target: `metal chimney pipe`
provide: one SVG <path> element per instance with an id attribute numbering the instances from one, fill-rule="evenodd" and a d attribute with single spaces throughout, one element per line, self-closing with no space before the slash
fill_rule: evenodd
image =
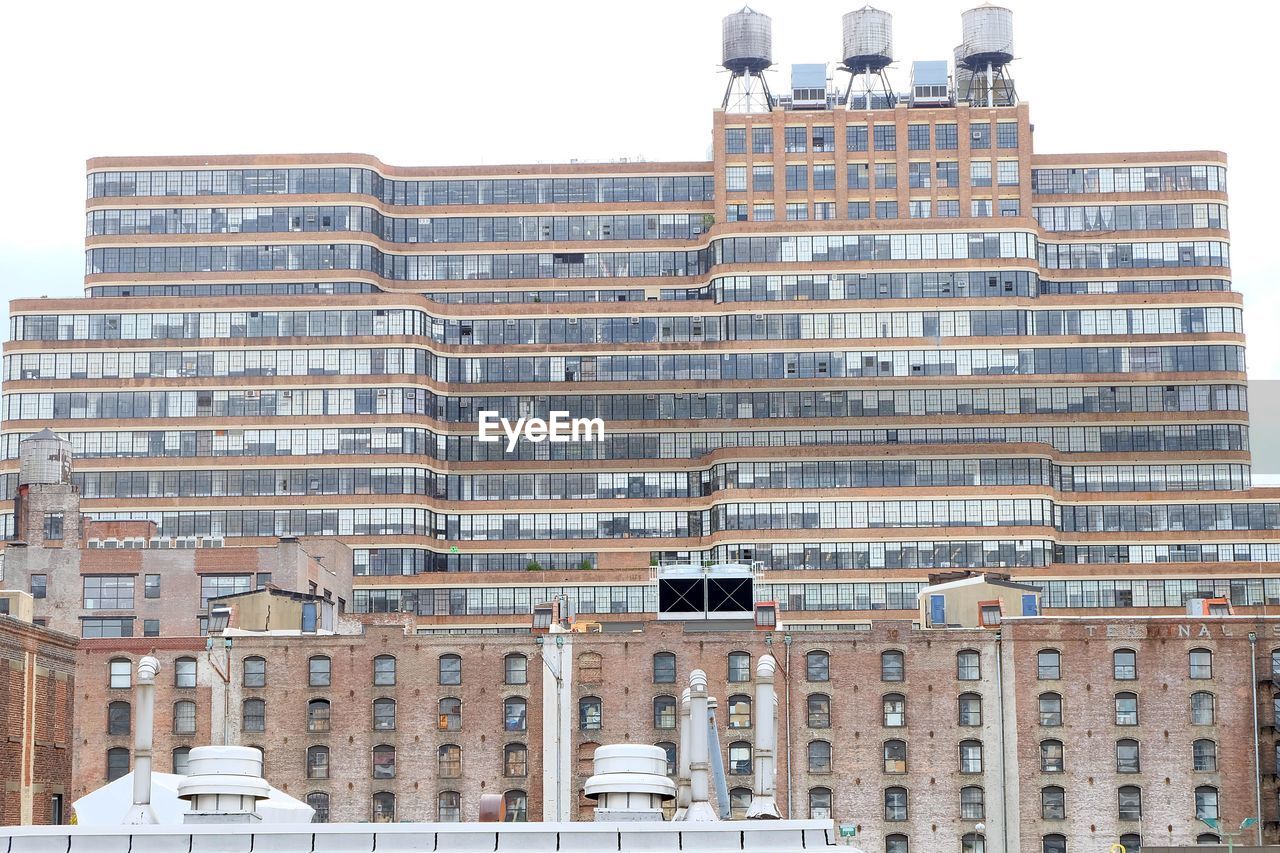
<path id="1" fill-rule="evenodd" d="M 135 704 L 135 739 L 133 780 L 133 803 L 122 823 L 128 825 L 152 825 L 159 822 L 151 806 L 152 761 L 155 691 L 155 677 L 160 669 L 160 663 L 154 656 L 143 656 L 138 663 L 136 671 Z"/>
<path id="2" fill-rule="evenodd" d="M 765 654 L 759 659 L 756 670 L 755 701 L 756 716 L 755 725 L 756 736 L 754 754 L 755 775 L 752 800 L 746 816 L 753 819 L 780 819 L 780 814 L 776 801 L 777 699 L 774 681 L 777 663 L 771 655 Z"/>
<path id="3" fill-rule="evenodd" d="M 682 693 L 679 709 L 679 741 L 677 747 L 677 807 L 673 820 L 683 820 L 690 801 L 690 692 L 687 687 Z"/>
<path id="4" fill-rule="evenodd" d="M 723 748 L 719 734 L 716 717 L 718 705 L 716 698 L 708 697 L 708 733 L 709 755 L 713 785 L 716 796 L 716 803 L 720 819 L 728 820 L 732 814 L 724 763 Z"/>
<path id="5" fill-rule="evenodd" d="M 684 817 L 685 821 L 700 822 L 718 821 L 718 815 L 709 802 L 710 791 L 708 734 L 707 715 L 707 677 L 704 671 L 697 669 L 690 674 L 690 803 Z"/>

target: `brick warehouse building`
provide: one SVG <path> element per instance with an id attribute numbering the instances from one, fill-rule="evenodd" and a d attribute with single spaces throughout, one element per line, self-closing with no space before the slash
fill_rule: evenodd
<path id="1" fill-rule="evenodd" d="M 651 743 L 674 749 L 675 703 L 691 669 L 704 668 L 719 704 L 718 721 L 733 814 L 745 808 L 751 784 L 754 665 L 766 651 L 780 660 L 778 798 L 785 817 L 825 816 L 857 826 L 864 849 L 954 850 L 964 838 L 973 850 L 1105 849 L 1107 843 L 1187 844 L 1210 840 L 1198 817 L 1219 817 L 1233 826 L 1261 805 L 1270 839 L 1277 824 L 1275 673 L 1280 672 L 1280 619 L 1273 617 L 1128 616 L 1111 618 L 1009 617 L 996 629 L 923 627 L 906 621 L 880 620 L 864 631 L 696 631 L 683 624 L 651 622 L 632 633 L 479 636 L 418 636 L 398 626 L 343 624 L 333 635 L 228 631 L 196 670 L 195 688 L 175 688 L 171 657 L 199 651 L 166 651 L 156 707 L 201 695 L 202 728 L 227 729 L 229 741 L 263 749 L 267 778 L 334 821 L 475 819 L 481 793 L 502 793 L 517 819 L 590 819 L 592 803 L 581 796 L 595 746 L 605 743 Z M 79 682 L 104 683 L 115 650 L 82 654 Z M 80 719 L 88 730 L 106 724 L 104 702 L 96 695 Z M 156 734 L 159 770 L 170 742 L 163 719 Z M 91 735 L 88 750 L 103 754 L 101 736 Z M 556 790 L 556 762 L 563 766 L 564 793 Z M 1260 726 L 1254 729 L 1254 685 Z"/>
<path id="2" fill-rule="evenodd" d="M 76 637 L 32 624 L 31 596 L 20 592 L 0 592 L 0 725 L 0 763 L 4 788 L 0 808 L 0 825 L 61 823 L 68 817 L 72 784 L 73 712 L 75 695 Z"/>

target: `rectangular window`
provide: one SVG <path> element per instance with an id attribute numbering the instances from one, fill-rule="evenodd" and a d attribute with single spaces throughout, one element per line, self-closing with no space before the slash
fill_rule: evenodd
<path id="1" fill-rule="evenodd" d="M 1018 125 L 1014 122 L 997 122 L 997 147 L 1004 149 L 1012 149 L 1018 147 Z"/>
<path id="2" fill-rule="evenodd" d="M 784 151 L 788 153 L 803 153 L 807 151 L 808 143 L 808 129 L 805 127 L 786 127 L 784 130 Z"/>
<path id="3" fill-rule="evenodd" d="M 130 576 L 121 576 L 105 575 L 103 576 L 86 576 L 83 580 L 83 608 L 87 610 L 98 609 L 108 609 L 112 610 L 129 609 L 134 608 L 134 578 Z"/>
<path id="4" fill-rule="evenodd" d="M 869 188 L 869 177 L 868 164 L 864 163 L 850 163 L 847 167 L 847 189 L 865 189 Z"/>
<path id="5" fill-rule="evenodd" d="M 868 202 L 848 202 L 848 218 L 851 220 L 864 220 L 870 218 L 870 207 Z"/>
<path id="6" fill-rule="evenodd" d="M 815 202 L 813 209 L 813 218 L 816 220 L 830 220 L 835 218 L 835 206 L 834 202 Z"/>
<path id="7" fill-rule="evenodd" d="M 896 126 L 892 125 L 876 125 L 874 128 L 874 140 L 875 150 L 880 151 L 891 151 L 896 150 Z"/>
<path id="8" fill-rule="evenodd" d="M 970 148 L 975 149 L 987 149 L 991 147 L 991 128 L 989 122 L 975 122 L 970 125 Z"/>
<path id="9" fill-rule="evenodd" d="M 971 201 L 971 217 L 988 217 L 992 216 L 992 200 L 988 199 L 975 199 Z"/>
<path id="10" fill-rule="evenodd" d="M 802 191 L 808 189 L 808 167 L 805 165 L 787 165 L 785 168 L 785 186 L 787 191 Z"/>
<path id="11" fill-rule="evenodd" d="M 133 618 L 82 618 L 82 638 L 117 638 L 133 636 Z"/>
<path id="12" fill-rule="evenodd" d="M 788 221 L 808 220 L 808 205 L 805 203 L 788 203 L 786 207 L 786 217 Z"/>
<path id="13" fill-rule="evenodd" d="M 999 199 L 999 215 L 1003 217 L 1006 216 L 1018 216 L 1020 213 L 1020 204 L 1018 199 Z"/>
<path id="14" fill-rule="evenodd" d="M 46 540 L 61 540 L 64 535 L 64 514 L 60 513 L 47 513 L 44 515 L 43 530 L 43 535 Z"/>
<path id="15" fill-rule="evenodd" d="M 725 154 L 736 154 L 745 153 L 746 149 L 746 128 L 725 128 Z"/>
<path id="16" fill-rule="evenodd" d="M 727 166 L 725 169 L 726 190 L 733 192 L 740 191 L 745 191 L 747 188 L 747 171 L 745 166 Z"/>
<path id="17" fill-rule="evenodd" d="M 826 164 L 824 165 L 815 165 L 813 168 L 813 188 L 816 190 L 833 190 L 835 187 L 835 165 Z"/>
<path id="18" fill-rule="evenodd" d="M 909 218 L 930 218 L 931 214 L 931 202 L 928 200 L 913 200 L 909 202 Z"/>
<path id="19" fill-rule="evenodd" d="M 144 598 L 149 599 L 156 599 L 160 597 L 161 583 L 161 576 L 158 574 L 146 574 L 144 580 Z"/>
<path id="20" fill-rule="evenodd" d="M 909 187 L 914 188 L 929 188 L 931 184 L 931 164 L 927 162 L 912 162 L 908 164 L 909 170 Z"/>
<path id="21" fill-rule="evenodd" d="M 772 127 L 752 127 L 752 153 L 771 153 L 773 149 L 773 131 Z"/>
<path id="22" fill-rule="evenodd" d="M 892 163 L 875 163 L 875 186 L 879 189 L 892 189 L 897 187 L 897 181 L 896 164 Z"/>
<path id="23" fill-rule="evenodd" d="M 774 189 L 774 175 L 772 166 L 757 166 L 752 167 L 752 188 L 753 192 L 772 192 Z"/>
<path id="24" fill-rule="evenodd" d="M 929 146 L 930 129 L 928 124 L 913 124 L 908 126 L 908 146 L 909 150 L 927 150 Z"/>
<path id="25" fill-rule="evenodd" d="M 954 150 L 958 147 L 957 143 L 958 139 L 957 128 L 957 124 L 939 124 L 935 126 L 935 148 L 942 150 Z"/>
<path id="26" fill-rule="evenodd" d="M 47 593 L 47 575 L 43 574 L 31 574 L 29 580 L 29 587 L 31 595 L 36 599 L 42 599 L 46 597 Z"/>
<path id="27" fill-rule="evenodd" d="M 848 125 L 846 128 L 846 151 L 855 152 L 864 152 L 868 150 L 868 128 L 864 125 Z"/>
<path id="28" fill-rule="evenodd" d="M 876 219 L 894 219 L 898 218 L 898 206 L 896 201 L 876 201 Z"/>
<path id="29" fill-rule="evenodd" d="M 746 221 L 748 217 L 747 211 L 749 207 L 745 204 L 728 204 L 726 207 L 726 215 L 727 221 L 731 222 Z"/>
<path id="30" fill-rule="evenodd" d="M 997 178 L 999 186 L 1015 186 L 1019 184 L 1019 166 L 1018 161 L 1006 161 L 1002 160 L 997 163 Z"/>
<path id="31" fill-rule="evenodd" d="M 160 620 L 156 619 L 145 619 L 143 625 L 143 637 L 158 637 L 160 634 Z"/>
<path id="32" fill-rule="evenodd" d="M 752 218 L 756 221 L 774 221 L 775 217 L 774 205 L 770 204 L 758 204 L 753 207 L 752 214 Z"/>
<path id="33" fill-rule="evenodd" d="M 829 152 L 834 151 L 834 127 L 827 126 L 825 127 L 820 126 L 812 128 L 812 150 L 815 152 Z"/>
<path id="34" fill-rule="evenodd" d="M 942 218 L 952 218 L 959 217 L 960 213 L 958 200 L 939 200 L 936 205 L 936 209 L 935 216 Z"/>
<path id="35" fill-rule="evenodd" d="M 936 165 L 936 174 L 937 186 L 945 188 L 954 188 L 959 187 L 959 166 L 958 162 L 952 161 L 939 161 Z"/>
<path id="36" fill-rule="evenodd" d="M 990 187 L 992 183 L 991 161 L 975 160 L 971 162 L 971 186 L 976 187 Z"/>

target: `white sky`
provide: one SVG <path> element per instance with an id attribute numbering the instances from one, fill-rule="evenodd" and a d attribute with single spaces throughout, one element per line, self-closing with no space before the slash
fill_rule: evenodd
<path id="1" fill-rule="evenodd" d="M 0 82 L 5 118 L 0 144 L 6 171 L 0 208 L 0 298 L 82 294 L 84 160 L 100 155 L 363 152 L 395 165 L 500 164 L 643 156 L 650 160 L 708 158 L 712 109 L 720 103 L 725 79 L 718 71 L 721 17 L 742 0 L 648 0 L 644 2 L 414 2 L 350 3 L 221 0 L 217 2 L 13 3 L 0 14 Z M 1274 3 L 1092 0 L 1063 3 L 1014 1 L 1018 94 L 1031 104 L 1038 152 L 1080 152 L 1209 148 L 1228 151 L 1235 287 L 1246 295 L 1251 377 L 1280 379 L 1280 296 L 1274 287 L 1280 256 L 1266 256 L 1269 198 L 1280 193 L 1275 173 L 1277 58 L 1280 11 Z M 865 0 L 759 0 L 757 7 L 774 18 L 775 90 L 786 88 L 788 64 L 838 59 L 841 15 Z M 948 58 L 959 39 L 960 12 L 972 3 L 940 0 L 876 3 L 895 13 L 896 85 L 905 87 L 910 60 Z"/>

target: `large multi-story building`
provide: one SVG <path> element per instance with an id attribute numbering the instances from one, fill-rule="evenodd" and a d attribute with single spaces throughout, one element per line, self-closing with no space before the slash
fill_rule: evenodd
<path id="1" fill-rule="evenodd" d="M 1004 83 L 976 96 L 978 76 L 932 79 L 938 63 L 918 63 L 909 95 L 846 101 L 797 65 L 793 91 L 761 111 L 714 111 L 712 161 L 405 169 L 359 154 L 94 158 L 87 167 L 85 298 L 13 300 L 5 354 L 2 456 L 15 461 L 20 440 L 48 426 L 72 443 L 84 509 L 90 519 L 152 521 L 157 539 L 256 544 L 287 536 L 338 536 L 354 549 L 354 612 L 416 614 L 423 624 L 522 624 L 533 603 L 564 594 L 578 613 L 647 614 L 659 606 L 649 566 L 670 559 L 757 564 L 756 596 L 816 624 L 908 615 L 930 570 L 1003 568 L 1043 590 L 1046 609 L 1177 609 L 1190 596 L 1229 597 L 1241 611 L 1280 601 L 1280 492 L 1251 487 L 1241 297 L 1230 286 L 1225 154 L 1217 152 L 1037 153 L 1029 109 Z M 606 439 L 588 443 L 480 442 L 479 412 L 514 418 L 562 412 L 605 421 Z"/>

